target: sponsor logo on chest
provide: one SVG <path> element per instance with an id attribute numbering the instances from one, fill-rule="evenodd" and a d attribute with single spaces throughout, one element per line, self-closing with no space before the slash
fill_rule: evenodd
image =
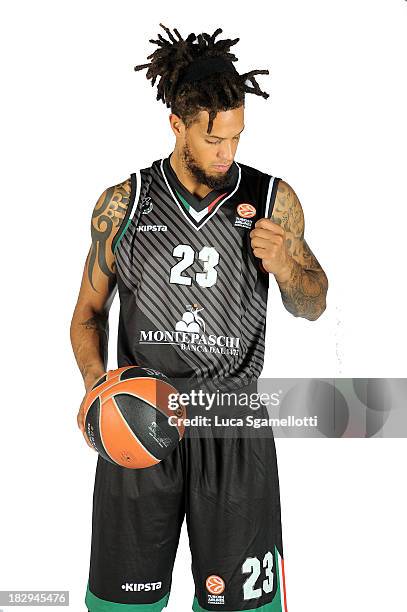
<path id="1" fill-rule="evenodd" d="M 182 350 L 201 352 L 209 352 L 230 355 L 237 355 L 240 347 L 240 337 L 225 336 L 206 333 L 206 325 L 199 313 L 204 309 L 197 304 L 191 304 L 187 306 L 181 318 L 175 324 L 174 329 L 170 330 L 141 330 L 139 340 L 140 344 L 178 344 Z"/>

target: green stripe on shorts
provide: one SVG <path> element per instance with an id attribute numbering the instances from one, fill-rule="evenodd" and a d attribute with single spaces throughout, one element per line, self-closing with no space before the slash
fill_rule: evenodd
<path id="1" fill-rule="evenodd" d="M 276 594 L 272 601 L 272 602 L 264 604 L 264 605 L 257 608 L 245 609 L 243 612 L 277 612 L 282 612 L 279 590 L 277 590 Z M 200 606 L 196 597 L 194 597 L 192 609 L 195 612 L 209 612 L 208 609 L 203 608 Z M 230 612 L 242 612 L 240 609 L 240 611 L 227 611 Z"/>
<path id="2" fill-rule="evenodd" d="M 90 612 L 161 612 L 167 605 L 169 596 L 169 592 L 159 601 L 149 604 L 126 604 L 111 602 L 97 597 L 91 592 L 88 584 L 85 599 L 85 603 Z"/>
<path id="3" fill-rule="evenodd" d="M 245 609 L 244 612 L 283 612 L 283 605 L 281 599 L 280 577 L 280 573 L 278 565 L 278 558 L 279 554 L 277 549 L 275 545 L 274 551 L 275 549 L 274 559 L 276 564 L 277 570 L 276 574 L 277 578 L 277 586 L 275 595 L 272 601 L 261 606 L 257 608 Z M 200 606 L 195 595 L 193 602 L 192 609 L 195 612 L 209 612 L 208 610 Z M 242 612 L 236 610 L 235 612 Z"/>

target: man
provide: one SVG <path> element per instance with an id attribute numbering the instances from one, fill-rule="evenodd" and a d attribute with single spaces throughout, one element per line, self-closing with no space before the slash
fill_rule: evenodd
<path id="1" fill-rule="evenodd" d="M 153 86 L 159 76 L 157 99 L 171 107 L 170 124 L 176 140 L 174 152 L 101 194 L 92 216 L 92 244 L 86 260 L 80 291 L 71 326 L 72 344 L 87 392 L 107 368 L 108 312 L 117 288 L 119 293 L 118 367 L 134 364 L 153 368 L 179 380 L 196 381 L 211 388 L 253 389 L 263 367 L 267 293 L 270 273 L 276 278 L 285 307 L 295 316 L 316 320 L 326 308 L 327 277 L 304 239 L 304 219 L 301 205 L 290 184 L 234 160 L 240 136 L 244 128 L 244 95 L 249 92 L 267 98 L 255 80 L 255 74 L 268 74 L 267 69 L 238 74 L 230 48 L 239 40 L 214 40 L 221 31 L 184 38 L 162 25 L 170 40 L 160 35 L 150 63 L 136 67 L 136 71 L 146 67 Z M 265 612 L 286 611 L 278 474 L 273 437 L 193 435 L 187 433 L 173 453 L 158 465 L 137 471 L 123 468 L 98 457 L 94 492 L 90 573 L 85 602 L 90 612 L 120 611 L 157 612 L 166 606 L 181 525 L 186 514 L 192 557 L 192 569 L 196 588 L 193 609 L 198 612 L 205 610 L 261 610 Z M 78 424 L 84 435 L 83 401 L 78 414 Z M 243 414 L 239 406 L 232 406 L 232 416 Z M 177 602 L 177 610 L 188 609 L 186 602 Z"/>

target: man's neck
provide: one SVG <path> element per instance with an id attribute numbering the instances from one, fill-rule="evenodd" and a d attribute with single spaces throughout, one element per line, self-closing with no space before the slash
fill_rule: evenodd
<path id="1" fill-rule="evenodd" d="M 187 190 L 198 198 L 203 199 L 206 195 L 212 191 L 208 186 L 197 182 L 195 178 L 185 169 L 181 161 L 180 156 L 175 148 L 170 157 L 170 164 L 172 168 L 177 176 L 178 180 L 184 185 Z"/>

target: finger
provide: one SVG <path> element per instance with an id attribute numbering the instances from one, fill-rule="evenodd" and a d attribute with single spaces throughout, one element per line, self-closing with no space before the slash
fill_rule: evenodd
<path id="1" fill-rule="evenodd" d="M 77 416 L 77 423 L 82 432 L 84 431 L 84 417 L 83 412 L 81 409 Z"/>
<path id="2" fill-rule="evenodd" d="M 262 248 L 254 248 L 253 250 L 253 254 L 257 257 L 261 259 L 265 259 L 266 258 L 268 254 L 266 250 Z"/>
<path id="3" fill-rule="evenodd" d="M 253 248 L 259 247 L 264 249 L 269 248 L 270 244 L 270 242 L 269 241 L 262 238 L 261 238 L 256 237 L 251 240 L 252 249 Z"/>
<path id="4" fill-rule="evenodd" d="M 268 232 L 268 233 L 267 237 L 261 237 L 257 235 L 251 238 L 252 242 L 261 240 L 266 242 L 270 244 L 270 245 L 274 245 L 280 248 L 284 245 L 285 241 L 285 240 L 282 236 Z"/>
<path id="5" fill-rule="evenodd" d="M 252 247 L 259 247 L 267 249 L 277 249 L 281 248 L 282 244 L 282 239 L 278 236 L 273 237 L 275 238 L 268 239 L 260 238 L 256 237 L 251 240 L 251 243 Z"/>
<path id="6" fill-rule="evenodd" d="M 250 237 L 255 237 L 270 238 L 273 236 L 279 235 L 269 229 L 259 228 L 257 228 L 250 231 Z"/>
<path id="7" fill-rule="evenodd" d="M 257 229 L 253 229 L 250 233 L 250 238 L 257 237 L 261 237 L 267 239 L 273 240 L 277 240 L 282 242 L 286 239 L 286 235 L 283 231 L 283 234 L 272 231 L 269 229 L 259 228 L 255 228 Z"/>
<path id="8" fill-rule="evenodd" d="M 284 235 L 284 231 L 282 227 L 268 218 L 260 218 L 262 219 L 257 220 L 255 224 L 255 228 L 260 228 L 267 229 L 276 233 L 280 235 Z"/>

